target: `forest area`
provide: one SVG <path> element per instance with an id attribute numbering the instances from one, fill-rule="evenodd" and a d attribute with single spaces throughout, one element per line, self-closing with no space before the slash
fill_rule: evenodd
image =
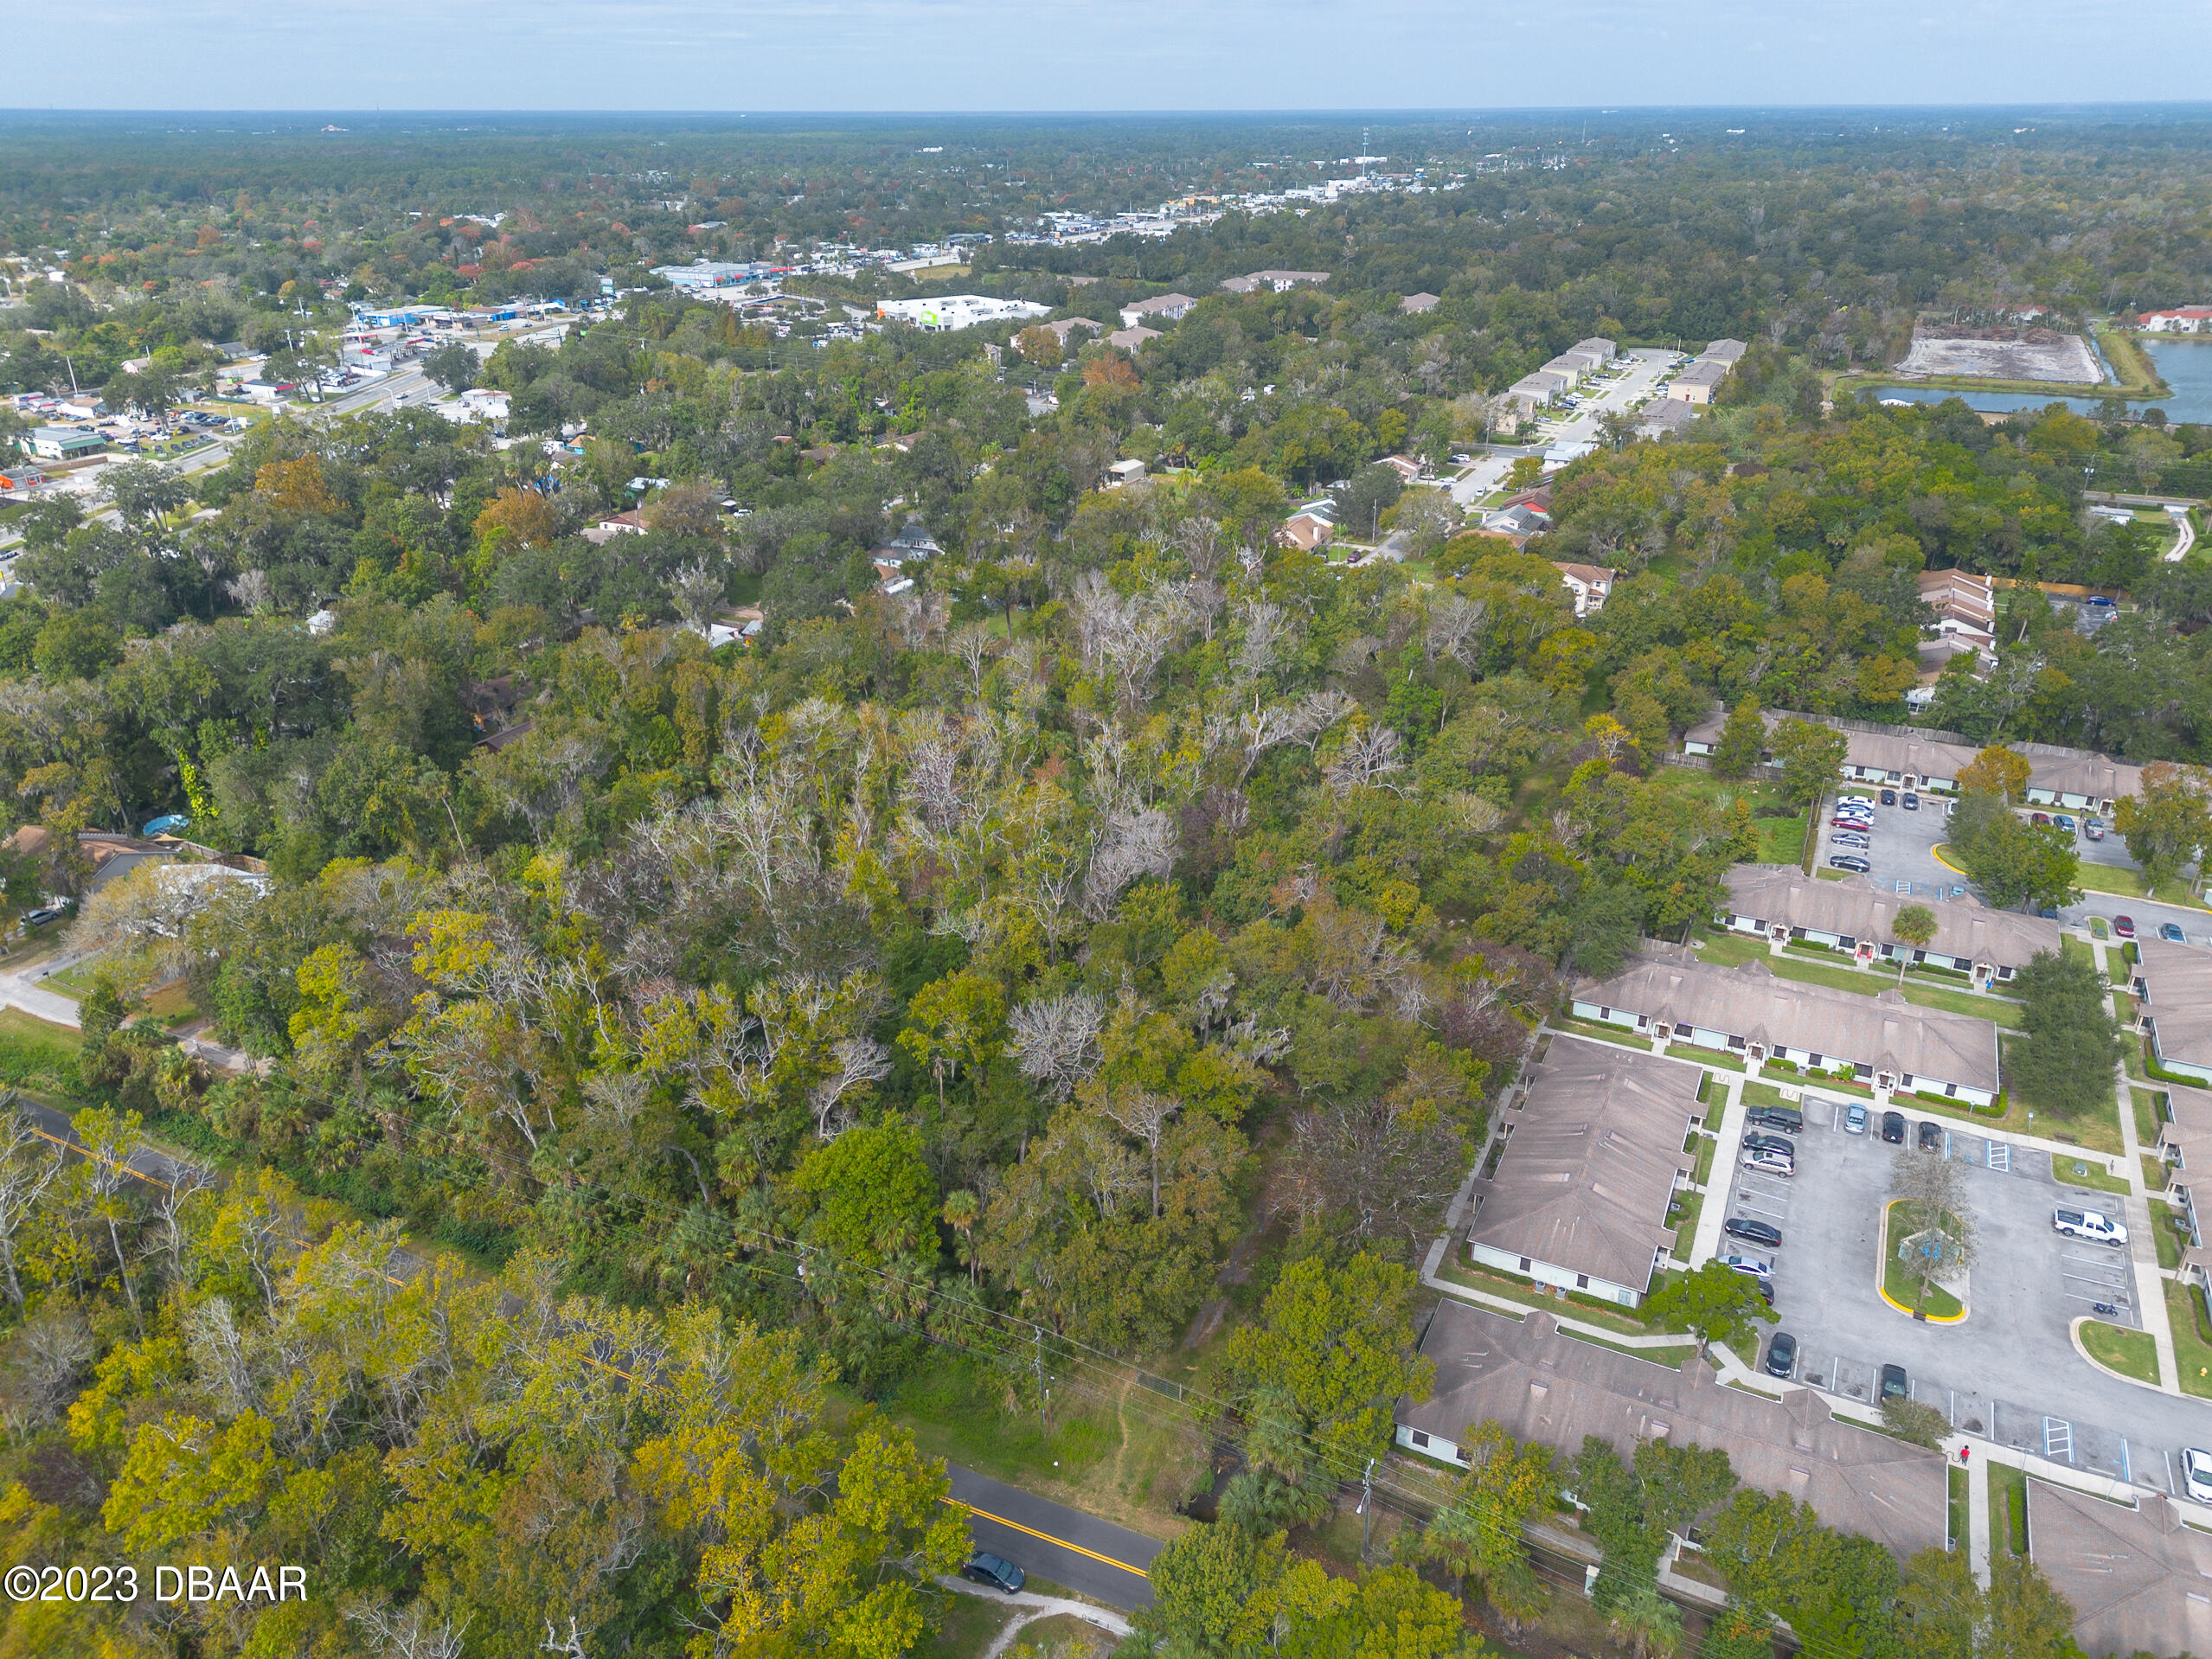
<path id="1" fill-rule="evenodd" d="M 1063 247 L 990 242 L 957 285 L 1112 323 L 1120 305 L 1179 286 L 1197 305 L 1141 350 L 1005 323 L 765 348 L 724 306 L 670 290 L 654 263 L 1029 226 L 1053 202 L 1107 211 L 1193 190 L 1253 190 L 1346 138 L 1288 126 L 994 127 L 925 156 L 907 128 L 664 136 L 601 128 L 330 148 L 0 128 L 0 251 L 25 259 L 0 321 L 0 390 L 189 398 L 236 343 L 280 351 L 354 305 L 626 292 L 555 344 L 505 342 L 465 377 L 510 397 L 501 436 L 421 407 L 272 413 L 198 474 L 119 465 L 99 500 L 29 504 L 0 619 L 0 834 L 4 919 L 70 899 L 46 934 L 90 960 L 77 1031 L 0 1015 L 0 1078 L 22 1093 L 0 1128 L 0 1562 L 300 1562 L 317 1592 L 304 1603 L 0 1607 L 0 1656 L 799 1656 L 937 1659 L 965 1544 L 945 1460 L 1033 1478 L 1170 1540 L 1124 1656 L 1465 1655 L 1537 1630 L 1561 1593 L 1530 1566 L 1524 1524 L 1574 1526 L 1604 1548 L 1586 1648 L 1771 1659 L 1779 1619 L 1819 1659 L 2063 1655 L 2071 1617 L 2030 1563 L 2004 1553 L 1986 1591 L 1941 1550 L 1903 1562 L 1691 1449 L 1491 1445 L 1464 1476 L 1432 1470 L 1363 1561 L 1350 1508 L 1401 1396 L 1422 1394 L 1420 1260 L 1568 985 L 1710 922 L 1731 867 L 1772 859 L 1805 805 L 1786 786 L 1668 765 L 1684 732 L 1726 706 L 1902 722 L 1929 617 L 1914 579 L 1948 567 L 2008 579 L 1993 668 L 1959 658 L 1917 724 L 2159 761 L 2212 764 L 2212 563 L 2162 561 L 2147 530 L 2090 518 L 2084 490 L 2212 481 L 2212 427 L 2053 406 L 1989 423 L 1959 402 L 1893 408 L 1830 383 L 1900 356 L 1916 317 L 2041 304 L 2075 318 L 2201 298 L 2212 236 L 2200 129 L 2085 124 L 2016 142 L 1990 121 L 1681 145 L 1632 123 L 1548 167 L 1561 136 L 1528 123 L 1406 135 L 1454 185 Z M 1606 441 L 1548 478 L 1552 528 L 1523 546 L 1384 459 L 1442 467 L 1491 434 L 1504 387 L 1583 336 L 1751 345 L 1716 402 L 1681 439 Z M 177 883 L 151 864 L 97 889 L 79 837 L 172 815 L 267 879 Z M 1730 1609 L 1695 1631 L 1657 1588 L 1669 1535 L 1696 1525 Z M 1285 543 L 1286 516 L 1325 496 L 1407 549 L 1355 563 Z M 2125 590 L 2126 613 L 2083 633 L 2036 583 Z M 1605 608 L 1579 618 L 1555 560 L 1616 572 Z M 1329 272 L 1328 283 L 1234 294 L 1220 279 L 1266 266 Z M 831 302 L 947 285 L 792 278 Z M 187 1017 L 249 1062 L 225 1070 L 177 1046 Z M 93 1158 L 58 1161 L 34 1111 L 67 1115 Z M 892 592 L 878 555 L 915 533 L 929 548 Z M 164 1182 L 122 1169 L 142 1141 L 176 1160 Z M 738 608 L 758 609 L 756 639 L 709 645 Z"/>

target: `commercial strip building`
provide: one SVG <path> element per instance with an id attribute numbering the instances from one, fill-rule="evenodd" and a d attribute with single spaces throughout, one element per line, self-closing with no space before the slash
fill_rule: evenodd
<path id="1" fill-rule="evenodd" d="M 1946 1544 L 1948 1489 L 1946 1457 L 1835 1418 L 1819 1393 L 1795 1389 L 1782 1399 L 1722 1385 L 1707 1360 L 1693 1355 L 1678 1371 L 1567 1336 L 1541 1310 L 1517 1320 L 1447 1297 L 1434 1310 L 1420 1347 L 1437 1368 L 1432 1397 L 1418 1404 L 1401 1399 L 1395 1406 L 1395 1441 L 1401 1448 L 1453 1466 L 1465 1464 L 1462 1444 L 1469 1425 L 1492 1420 L 1517 1441 L 1543 1444 L 1569 1457 L 1593 1434 L 1628 1457 L 1646 1441 L 1722 1450 L 1746 1485 L 1789 1496 L 1815 1509 L 1824 1525 L 1876 1540 L 1901 1559 Z"/>
<path id="2" fill-rule="evenodd" d="M 1727 874 L 1728 905 L 1715 919 L 1732 930 L 1776 940 L 1797 939 L 1850 951 L 1861 961 L 1909 961 L 1971 974 L 1977 983 L 2009 980 L 2039 952 L 2059 952 L 2061 932 L 2055 922 L 2009 911 L 1994 910 L 1971 900 L 1917 900 L 1854 884 L 1819 881 L 1792 865 L 1738 865 Z M 1898 912 L 1914 903 L 1924 906 L 1935 919 L 1935 934 L 1925 948 L 1898 938 L 1893 930 Z"/>
<path id="3" fill-rule="evenodd" d="M 1702 1071 L 1689 1064 L 1653 1063 L 1647 1056 L 1595 1042 L 1555 1040 L 1517 1110 L 1505 1114 L 1504 1147 L 1494 1175 L 1473 1183 L 1478 1207 L 1468 1233 L 1469 1259 L 1484 1266 L 1636 1308 L 1674 1242 L 1666 1218 L 1674 1191 L 1691 1178 L 1695 1162 L 1683 1150 L 1689 1130 L 1704 1116 L 1697 1098 Z"/>
<path id="4" fill-rule="evenodd" d="M 905 323 L 925 331 L 952 331 L 996 320 L 1038 318 L 1048 315 L 1051 307 L 1030 302 L 969 294 L 918 299 L 882 300 L 877 304 L 877 316 L 882 320 Z"/>
<path id="5" fill-rule="evenodd" d="M 1980 746 L 1955 733 L 1771 710 L 1762 715 L 1770 735 L 1786 719 L 1799 719 L 1843 732 L 1848 746 L 1838 776 L 1848 781 L 1946 793 L 1957 792 L 1957 775 L 1979 755 Z M 2029 804 L 2110 815 L 2119 799 L 2139 794 L 2142 768 L 2100 753 L 2043 743 L 2014 742 L 2004 746 L 2029 762 L 2030 774 L 2026 797 Z M 1710 754 L 1717 749 L 1727 716 L 1723 710 L 1687 730 L 1682 745 L 1685 753 Z M 1761 765 L 1773 764 L 1771 753 L 1761 756 Z"/>
<path id="6" fill-rule="evenodd" d="M 1977 1105 L 1991 1104 L 2001 1086 L 1997 1026 L 1991 1022 L 1912 1005 L 1893 987 L 1872 996 L 1774 977 L 1763 959 L 1729 968 L 1709 965 L 1673 947 L 1652 946 L 1618 976 L 1578 982 L 1572 993 L 1574 1015 L 1638 1032 L 1660 1046 L 1677 1041 L 1741 1055 L 1752 1067 L 1782 1060 L 1802 1070 L 1843 1072 L 1885 1095 L 1892 1091 L 1924 1092 Z"/>

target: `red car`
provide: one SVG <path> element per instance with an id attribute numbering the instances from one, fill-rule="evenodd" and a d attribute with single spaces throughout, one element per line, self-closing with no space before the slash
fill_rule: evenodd
<path id="1" fill-rule="evenodd" d="M 1870 831 L 1874 827 L 1872 819 L 1845 817 L 1838 817 L 1831 819 L 1831 827 L 1842 829 Z"/>
<path id="2" fill-rule="evenodd" d="M 2122 915 L 2115 918 L 2113 924 L 2113 929 L 2115 936 L 2122 939 L 2133 939 L 2136 936 L 2135 926 L 2131 917 Z"/>

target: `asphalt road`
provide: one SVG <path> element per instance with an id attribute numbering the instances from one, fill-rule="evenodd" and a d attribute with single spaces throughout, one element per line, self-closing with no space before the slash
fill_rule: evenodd
<path id="1" fill-rule="evenodd" d="M 1126 1611 L 1151 1604 L 1154 1597 L 1146 1571 L 1163 1547 L 1160 1541 L 952 1464 L 949 1469 L 954 1498 L 971 1508 L 971 1532 L 978 1548 L 1008 1560 L 1029 1572 Z"/>

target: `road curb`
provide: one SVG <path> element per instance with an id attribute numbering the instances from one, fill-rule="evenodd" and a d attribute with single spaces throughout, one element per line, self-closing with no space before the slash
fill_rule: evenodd
<path id="1" fill-rule="evenodd" d="M 1877 1258 L 1875 1287 L 1880 1298 L 1893 1309 L 1919 1322 L 1931 1325 L 1954 1326 L 1965 1323 L 1971 1314 L 1972 1305 L 1961 1297 L 1961 1311 L 1955 1317 L 1920 1314 L 1888 1294 L 1884 1283 L 1890 1245 L 1889 1213 L 1901 1200 L 1885 1201 L 1883 1207 L 1882 1253 Z"/>
<path id="2" fill-rule="evenodd" d="M 2095 1370 L 2108 1377 L 2168 1398 L 2186 1400 L 2198 1397 L 2185 1394 L 2178 1387 L 2170 1389 L 2159 1384 L 2148 1383 L 2115 1370 L 2095 1358 L 2087 1349 L 2081 1336 L 2081 1327 L 2090 1323 L 2110 1324 L 2110 1321 L 2099 1319 L 2093 1316 L 2075 1316 L 2068 1323 L 2069 1339 L 2078 1355 Z M 2115 1329 L 2132 1329 L 2136 1328 L 2114 1325 Z"/>

